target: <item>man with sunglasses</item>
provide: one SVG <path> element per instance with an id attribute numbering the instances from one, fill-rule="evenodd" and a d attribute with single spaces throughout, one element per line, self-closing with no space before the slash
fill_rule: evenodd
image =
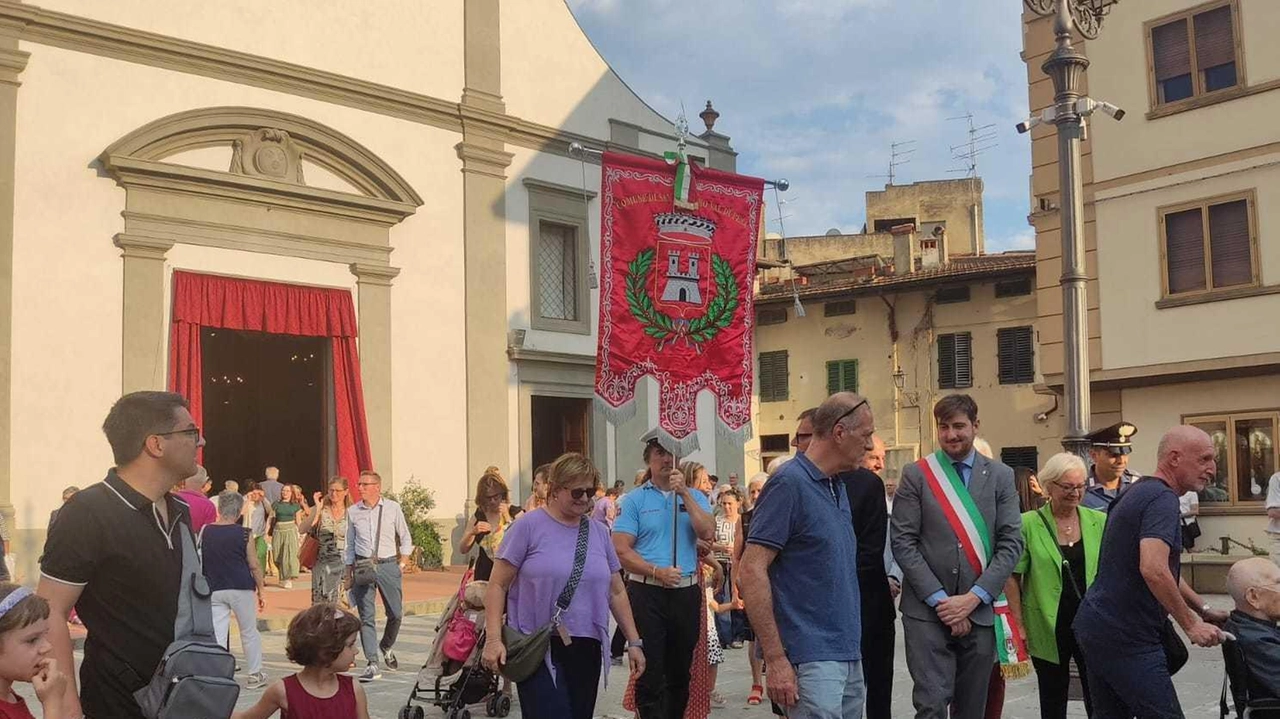
<path id="1" fill-rule="evenodd" d="M 875 423 L 867 399 L 845 392 L 833 395 L 807 417 L 813 431 L 802 452 L 771 476 L 756 504 L 739 569 L 739 589 L 765 660 L 768 697 L 793 719 L 862 719 L 865 694 L 861 647 L 862 631 L 856 539 L 842 474 L 856 469 L 871 446 Z"/>
<path id="2" fill-rule="evenodd" d="M 700 616 L 705 610 L 705 598 L 697 582 L 698 540 L 712 541 L 715 528 L 708 499 L 702 492 L 691 489 L 675 464 L 675 456 L 660 443 L 656 428 L 642 437 L 647 481 L 622 498 L 612 537 L 622 567 L 626 574 L 628 594 L 646 662 L 646 670 L 635 684 L 635 706 L 640 719 L 681 719 L 689 701 L 691 661 L 699 638 Z"/>
<path id="3" fill-rule="evenodd" d="M 115 462 L 103 481 L 77 492 L 64 504 L 51 525 L 42 558 L 38 593 L 49 601 L 52 656 L 69 678 L 65 700 L 66 716 L 96 719 L 142 719 L 143 715 L 132 693 L 149 682 L 167 646 L 173 641 L 182 571 L 182 532 L 190 532 L 189 508 L 171 489 L 196 472 L 197 451 L 205 444 L 182 396 L 167 392 L 136 392 L 123 396 L 113 405 L 103 425 Z M 72 645 L 66 622 L 74 607 L 88 631 L 78 693 Z"/>
<path id="4" fill-rule="evenodd" d="M 357 484 L 362 499 L 348 509 L 347 541 L 345 550 L 346 578 L 353 604 L 357 607 L 361 622 L 360 638 L 367 665 L 358 678 L 360 682 L 370 682 L 381 678 L 380 664 L 393 671 L 398 670 L 398 660 L 393 650 L 403 617 L 402 573 L 414 551 L 412 540 L 402 508 L 398 502 L 381 496 L 382 480 L 379 474 L 371 470 L 361 471 Z M 352 587 L 356 559 L 373 561 L 375 573 L 374 583 Z M 379 593 L 382 597 L 386 622 L 381 642 L 377 638 L 375 600 Z"/>

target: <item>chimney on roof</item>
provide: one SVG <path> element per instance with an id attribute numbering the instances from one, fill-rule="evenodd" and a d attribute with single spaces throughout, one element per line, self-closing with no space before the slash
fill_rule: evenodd
<path id="1" fill-rule="evenodd" d="M 893 236 L 894 250 L 894 275 L 905 275 L 915 271 L 916 243 L 915 224 L 909 223 L 890 227 L 890 232 Z"/>
<path id="2" fill-rule="evenodd" d="M 922 268 L 929 269 L 943 266 L 949 262 L 949 245 L 945 227 L 939 225 L 926 237 L 922 238 L 920 242 L 921 246 Z"/>

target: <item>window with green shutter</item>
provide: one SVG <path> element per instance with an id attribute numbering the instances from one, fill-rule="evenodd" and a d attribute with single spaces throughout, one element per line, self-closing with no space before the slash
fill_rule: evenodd
<path id="1" fill-rule="evenodd" d="M 759 371 L 758 375 L 759 393 L 760 402 L 786 401 L 789 397 L 789 380 L 788 353 L 785 349 L 781 351 L 763 352 L 759 353 Z"/>
<path id="2" fill-rule="evenodd" d="M 858 392 L 858 360 L 836 360 L 826 362 L 827 378 L 827 394 L 830 395 L 839 392 Z"/>
<path id="3" fill-rule="evenodd" d="M 1026 384 L 1034 381 L 1034 333 L 1032 327 L 999 328 L 997 333 L 999 384 Z"/>
<path id="4" fill-rule="evenodd" d="M 972 374 L 971 333 L 938 334 L 937 344 L 938 350 L 938 377 L 940 389 L 953 389 L 968 388 L 972 386 Z"/>

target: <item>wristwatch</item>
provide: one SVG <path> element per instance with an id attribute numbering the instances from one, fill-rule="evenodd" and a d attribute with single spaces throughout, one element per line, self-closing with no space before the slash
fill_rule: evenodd
<path id="1" fill-rule="evenodd" d="M 634 640 L 628 640 L 626 643 L 626 648 L 643 648 L 643 644 L 644 644 L 642 639 L 638 639 Z"/>
<path id="2" fill-rule="evenodd" d="M 1202 615 L 1212 610 L 1211 604 L 1205 603 L 1201 608 L 1201 613 Z"/>

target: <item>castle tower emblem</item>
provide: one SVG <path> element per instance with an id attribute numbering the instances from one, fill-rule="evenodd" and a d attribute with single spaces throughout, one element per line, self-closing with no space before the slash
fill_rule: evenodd
<path id="1" fill-rule="evenodd" d="M 708 271 L 711 265 L 712 238 L 716 228 L 715 223 L 705 218 L 683 213 L 663 213 L 655 216 L 658 234 L 657 258 L 660 263 L 665 261 L 665 272 L 654 272 L 656 286 L 652 295 L 657 299 L 656 304 L 684 316 L 691 310 L 703 310 L 710 290 Z"/>

